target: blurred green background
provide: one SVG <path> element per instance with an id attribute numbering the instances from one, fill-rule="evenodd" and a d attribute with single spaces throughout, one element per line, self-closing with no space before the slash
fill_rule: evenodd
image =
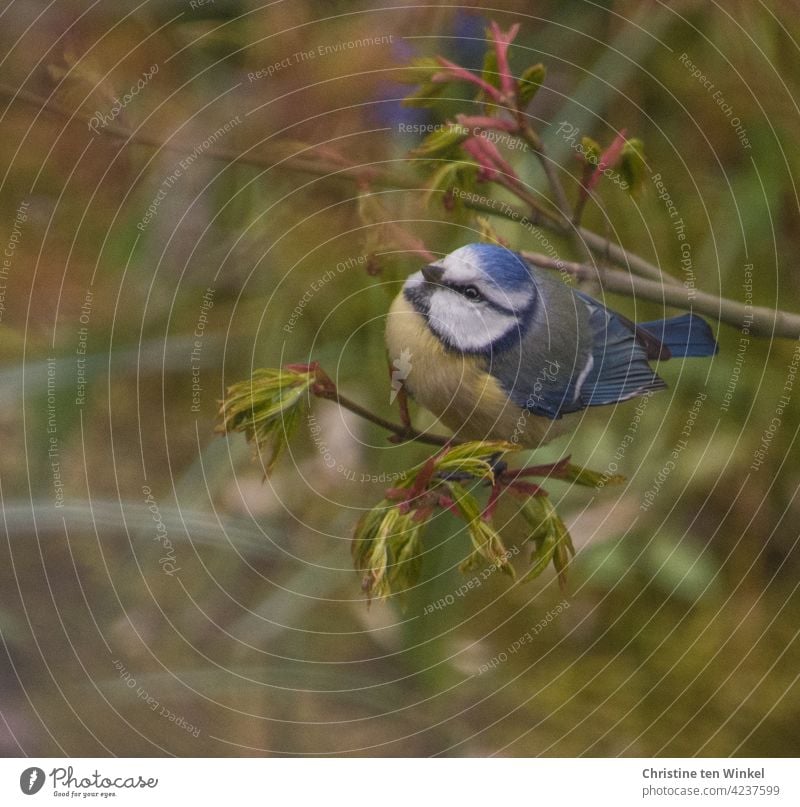
<path id="1" fill-rule="evenodd" d="M 743 302 L 750 263 L 754 304 L 797 310 L 800 280 L 797 270 L 800 72 L 798 3 L 495 2 L 491 14 L 474 3 L 284 2 L 25 2 L 6 8 L 2 28 L 2 243 L 6 255 L 0 316 L 2 559 L 0 748 L 5 755 L 252 755 L 285 754 L 422 755 L 799 755 L 798 437 L 800 389 L 794 389 L 760 468 L 750 466 L 780 402 L 796 346 L 790 339 L 745 339 L 736 327 L 718 326 L 721 353 L 712 361 L 674 362 L 660 369 L 671 389 L 649 400 L 635 429 L 633 402 L 583 424 L 575 434 L 534 455 L 537 462 L 565 456 L 601 471 L 616 461 L 627 482 L 598 492 L 550 482 L 549 489 L 579 548 L 567 593 L 560 592 L 551 572 L 523 587 L 494 574 L 464 595 L 458 565 L 470 548 L 456 520 L 439 517 L 428 534 L 423 583 L 403 600 L 365 605 L 349 555 L 349 537 L 360 512 L 378 501 L 387 483 L 361 477 L 402 471 L 427 457 L 425 446 L 392 446 L 381 431 L 318 401 L 268 482 L 243 439 L 213 434 L 223 389 L 258 367 L 318 359 L 351 397 L 390 417 L 383 320 L 390 301 L 418 260 L 409 254 L 365 260 L 387 237 L 357 198 L 372 191 L 386 212 L 439 253 L 476 239 L 474 220 L 425 203 L 422 177 L 403 190 L 355 183 L 334 171 L 344 161 L 413 173 L 403 158 L 420 140 L 407 126 L 440 122 L 444 113 L 402 109 L 395 68 L 413 56 L 437 54 L 480 68 L 488 20 L 521 25 L 511 67 L 544 61 L 550 73 L 529 111 L 560 163 L 572 198 L 581 167 L 551 124 L 566 121 L 606 145 L 620 128 L 643 139 L 652 175 L 659 173 L 687 227 L 695 286 Z M 652 182 L 637 200 L 607 182 L 584 222 L 685 280 L 672 221 Z M 687 446 L 650 507 L 641 506 L 677 442 L 699 393 L 706 394 Z M 606 302 L 638 320 L 664 316 L 659 305 L 613 296 Z M 545 191 L 544 177 L 529 154 L 506 154 L 533 188 Z M 497 231 L 518 247 L 541 247 L 534 234 L 497 218 Z M 296 154 L 330 162 L 330 177 L 279 162 Z M 716 98 L 679 58 L 685 53 L 721 95 Z M 510 545 L 523 534 L 515 520 L 503 532 Z M 551 236 L 563 257 L 574 253 Z"/>

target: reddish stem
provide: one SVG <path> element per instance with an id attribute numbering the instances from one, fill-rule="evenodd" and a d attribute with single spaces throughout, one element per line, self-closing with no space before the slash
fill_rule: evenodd
<path id="1" fill-rule="evenodd" d="M 519 23 L 512 25 L 510 29 L 504 33 L 496 22 L 492 21 L 490 25 L 490 34 L 494 42 L 497 59 L 498 71 L 503 93 L 508 100 L 515 97 L 515 82 L 511 72 L 508 57 L 508 50 L 510 45 L 516 37 L 520 27 Z"/>
<path id="2" fill-rule="evenodd" d="M 446 68 L 446 71 L 434 74 L 431 78 L 432 83 L 440 83 L 452 81 L 454 78 L 466 81 L 478 87 L 490 96 L 496 103 L 500 105 L 504 104 L 505 100 L 501 92 L 483 79 L 472 72 L 438 55 L 437 59 L 442 66 Z"/>

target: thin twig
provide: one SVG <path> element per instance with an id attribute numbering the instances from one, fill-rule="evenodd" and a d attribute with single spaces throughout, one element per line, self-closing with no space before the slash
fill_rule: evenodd
<path id="1" fill-rule="evenodd" d="M 308 173 L 324 176 L 343 172 L 361 182 L 376 181 L 372 167 L 350 164 L 345 161 L 303 156 L 287 153 L 287 149 L 278 149 L 275 156 L 264 156 L 250 153 L 255 146 L 243 151 L 237 151 L 216 146 L 203 149 L 202 157 L 233 163 L 243 163 L 262 168 L 270 168 L 280 165 Z M 29 91 L 15 88 L 0 82 L 0 95 L 38 107 L 67 118 L 72 121 L 86 123 L 88 128 L 95 133 L 182 154 L 192 154 L 196 150 L 195 146 L 161 138 L 111 122 L 98 129 L 90 129 L 91 116 L 79 110 L 72 110 L 53 100 L 42 97 Z M 392 184 L 400 187 L 416 185 L 411 179 L 391 176 Z"/>
<path id="2" fill-rule="evenodd" d="M 604 259 L 608 259 L 618 266 L 648 279 L 662 281 L 674 285 L 683 286 L 682 282 L 677 278 L 663 272 L 655 265 L 636 254 L 630 252 L 619 245 L 588 229 L 581 227 L 577 229 L 581 238 L 594 254 Z"/>
<path id="3" fill-rule="evenodd" d="M 251 154 L 252 148 L 241 152 L 212 146 L 202 152 L 202 157 L 232 163 L 241 163 L 263 168 L 271 168 L 278 165 L 305 173 L 328 178 L 339 176 L 361 182 L 367 181 L 385 187 L 415 189 L 419 187 L 419 179 L 373 166 L 350 165 L 317 156 L 309 157 L 283 153 L 274 157 Z M 654 279 L 663 275 L 657 267 L 591 231 L 579 227 L 579 236 L 595 254 L 608 258 L 621 267 Z M 58 114 L 69 119 L 88 124 L 92 117 L 78 110 L 72 110 L 51 99 L 0 82 L 0 95 Z M 99 133 L 134 143 L 184 154 L 193 154 L 194 146 L 162 139 L 112 122 L 100 129 Z M 465 207 L 485 214 L 502 217 L 518 222 L 530 218 L 528 213 L 508 205 L 498 206 L 490 200 L 471 196 L 463 199 Z M 531 198 L 522 199 L 539 214 L 533 223 L 564 235 L 569 235 L 569 224 Z M 551 171 L 554 181 L 560 186 L 560 180 L 547 159 L 544 164 Z M 667 275 L 670 281 L 679 282 Z"/>
<path id="4" fill-rule="evenodd" d="M 599 235 L 582 227 L 572 230 L 570 221 L 556 221 L 550 211 L 540 208 L 534 224 L 566 236 L 573 232 L 591 252 L 641 277 L 613 270 L 603 270 L 601 284 L 609 291 L 629 296 L 637 295 L 642 298 L 704 313 L 728 324 L 741 327 L 753 317 L 749 332 L 755 336 L 798 338 L 800 334 L 800 315 L 778 309 L 751 307 L 704 292 L 687 289 L 679 279 L 664 273 L 654 264 Z M 274 158 L 251 154 L 252 148 L 242 152 L 218 148 L 209 148 L 203 152 L 203 157 L 233 163 L 243 163 L 265 168 L 279 166 L 326 178 L 339 176 L 359 182 L 370 182 L 385 187 L 416 189 L 420 183 L 416 179 L 373 166 L 348 165 L 329 159 L 284 154 Z M 88 124 L 90 117 L 35 94 L 0 82 L 0 95 Z M 99 133 L 133 142 L 186 154 L 192 153 L 194 147 L 162 139 L 109 122 Z M 526 212 L 507 204 L 497 205 L 488 199 L 463 198 L 465 206 L 476 211 L 518 222 L 530 219 Z M 546 256 L 538 256 L 532 262 L 545 266 L 556 263 L 577 277 L 590 277 L 597 280 L 596 266 L 553 260 Z M 563 207 L 566 195 L 551 162 L 539 155 L 557 201 Z M 432 444 L 441 444 L 431 439 Z"/>
<path id="5" fill-rule="evenodd" d="M 547 154 L 544 143 L 538 134 L 527 122 L 520 120 L 519 135 L 528 145 L 536 155 L 543 169 L 558 209 L 563 219 L 562 229 L 584 260 L 591 259 L 591 251 L 582 234 L 581 229 L 573 224 L 575 215 L 563 185 L 554 164 Z"/>
<path id="6" fill-rule="evenodd" d="M 543 206 L 541 202 L 517 182 L 502 174 L 494 181 L 507 189 L 530 207 L 529 215 L 522 217 L 529 219 L 534 225 L 539 226 L 557 228 L 559 232 L 565 232 L 561 224 L 560 215 L 552 212 Z"/>
<path id="7" fill-rule="evenodd" d="M 413 441 L 439 446 L 454 445 L 460 442 L 454 438 L 418 431 L 412 427 L 392 422 L 374 413 L 342 395 L 336 390 L 325 389 L 313 392 L 317 397 L 335 402 L 340 406 L 394 434 L 404 442 Z"/>
<path id="8" fill-rule="evenodd" d="M 749 306 L 740 302 L 724 298 L 683 285 L 666 285 L 660 282 L 643 278 L 618 270 L 607 269 L 602 272 L 602 285 L 605 291 L 642 299 L 710 316 L 719 321 L 740 329 L 746 329 L 751 336 L 800 338 L 800 314 L 759 306 Z M 565 272 L 578 279 L 598 279 L 598 271 L 596 266 L 560 260 L 538 253 L 523 251 L 522 256 L 532 264 L 544 268 Z"/>
<path id="9" fill-rule="evenodd" d="M 564 187 L 551 161 L 547 156 L 545 146 L 539 135 L 526 123 L 519 127 L 519 135 L 527 144 L 536 155 L 541 164 L 555 199 L 555 203 L 565 222 L 571 222 L 571 205 L 568 199 Z"/>

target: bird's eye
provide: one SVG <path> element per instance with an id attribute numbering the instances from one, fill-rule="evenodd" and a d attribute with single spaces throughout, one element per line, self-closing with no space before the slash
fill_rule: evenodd
<path id="1" fill-rule="evenodd" d="M 482 297 L 479 291 L 475 286 L 470 285 L 463 288 L 463 292 L 464 296 L 468 299 L 473 300 L 480 300 Z"/>

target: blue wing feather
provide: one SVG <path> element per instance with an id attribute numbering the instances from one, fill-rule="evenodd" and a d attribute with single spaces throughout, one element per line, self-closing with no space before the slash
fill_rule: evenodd
<path id="1" fill-rule="evenodd" d="M 574 290 L 568 290 L 576 310 L 570 313 L 560 306 L 561 317 L 551 318 L 544 329 L 531 328 L 514 348 L 493 354 L 488 363 L 488 370 L 501 384 L 516 405 L 533 413 L 554 420 L 589 407 L 613 404 L 657 390 L 665 389 L 667 385 L 650 367 L 648 359 L 656 357 L 661 349 L 659 339 L 666 332 L 665 347 L 677 350 L 678 355 L 689 355 L 687 345 L 695 345 L 688 335 L 707 334 L 695 324 L 680 318 L 668 320 L 666 329 L 661 322 L 638 326 L 610 310 L 588 295 Z"/>
<path id="2" fill-rule="evenodd" d="M 594 364 L 579 391 L 579 398 L 583 406 L 597 406 L 620 402 L 647 392 L 666 388 L 666 383 L 651 370 L 648 361 L 648 349 L 638 341 L 635 328 L 628 320 L 620 317 L 589 296 L 575 291 L 576 296 L 583 300 L 590 312 Z"/>

